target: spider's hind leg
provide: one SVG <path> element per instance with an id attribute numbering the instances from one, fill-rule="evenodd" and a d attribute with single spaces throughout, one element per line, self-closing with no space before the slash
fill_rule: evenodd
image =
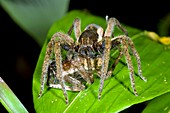
<path id="1" fill-rule="evenodd" d="M 59 79 L 59 82 L 62 88 L 64 94 L 65 100 L 66 98 L 66 103 L 68 103 L 68 97 L 66 92 L 64 80 L 64 76 L 62 76 L 62 63 L 61 48 L 72 51 L 74 45 L 74 41 L 69 35 L 59 32 L 58 32 L 54 34 L 51 39 L 47 46 L 46 53 L 44 60 L 44 62 L 42 68 L 41 82 L 41 86 L 40 90 L 39 97 L 40 98 L 42 94 L 44 89 L 44 85 L 47 81 L 48 68 L 50 64 L 51 58 L 54 51 L 55 56 L 56 68 L 57 71 L 55 76 L 56 76 L 57 79 Z"/>
<path id="2" fill-rule="evenodd" d="M 55 55 L 56 69 L 57 73 L 56 71 L 56 76 L 59 80 L 59 84 L 61 85 L 61 88 L 63 91 L 66 103 L 68 103 L 68 97 L 65 86 L 64 77 L 62 74 L 63 71 L 62 62 L 61 50 L 60 46 L 61 48 L 60 43 L 61 42 L 57 41 L 56 40 L 55 45 L 54 51 Z"/>
<path id="3" fill-rule="evenodd" d="M 138 94 L 136 90 L 134 76 L 134 69 L 131 58 L 130 53 L 129 55 L 128 45 L 125 39 L 122 38 L 121 40 L 123 48 L 123 53 L 124 53 L 128 68 L 130 72 L 130 76 L 131 86 L 135 95 L 138 96 Z"/>
<path id="4" fill-rule="evenodd" d="M 139 55 L 137 51 L 134 46 L 133 41 L 128 37 L 126 38 L 129 46 L 131 50 L 134 57 L 136 58 L 138 67 L 138 73 L 141 79 L 145 81 L 146 83 L 147 79 L 143 76 L 142 75 L 141 63 Z"/>
<path id="5" fill-rule="evenodd" d="M 146 81 L 145 77 L 142 76 L 142 72 L 141 67 L 140 59 L 139 55 L 136 50 L 132 41 L 129 37 L 125 35 L 120 35 L 122 36 L 118 36 L 113 39 L 113 40 L 117 40 L 120 41 L 122 49 L 121 52 L 122 52 L 121 57 L 124 53 L 126 61 L 130 74 L 131 86 L 135 95 L 137 96 L 138 95 L 136 90 L 134 76 L 134 68 L 132 62 L 131 57 L 129 53 L 129 48 L 131 49 L 133 54 L 135 57 L 137 61 L 138 67 L 138 72 L 140 77 L 145 81 Z"/>

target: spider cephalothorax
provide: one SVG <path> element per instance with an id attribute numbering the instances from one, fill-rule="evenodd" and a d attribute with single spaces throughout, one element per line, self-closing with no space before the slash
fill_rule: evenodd
<path id="1" fill-rule="evenodd" d="M 60 32 L 55 33 L 48 44 L 44 61 L 42 69 L 41 82 L 41 87 L 39 96 L 40 98 L 44 89 L 44 85 L 47 81 L 47 77 L 49 82 L 49 86 L 62 89 L 67 103 L 68 103 L 68 98 L 66 90 L 77 91 L 85 90 L 85 86 L 82 82 L 82 80 L 90 84 L 93 83 L 93 71 L 97 72 L 97 73 L 100 78 L 100 85 L 99 90 L 98 99 L 100 99 L 104 83 L 104 80 L 111 76 L 112 72 L 119 61 L 124 54 L 125 56 L 126 62 L 128 66 L 130 73 L 131 86 L 135 95 L 138 95 L 135 87 L 134 76 L 134 70 L 129 52 L 129 47 L 137 61 L 138 69 L 138 74 L 145 82 L 146 80 L 142 75 L 141 65 L 140 58 L 135 48 L 132 40 L 128 37 L 127 32 L 120 24 L 117 19 L 114 18 L 106 19 L 107 23 L 107 27 L 105 31 L 99 25 L 93 24 L 89 24 L 81 34 L 81 26 L 80 19 L 76 18 L 74 21 L 67 34 Z M 114 63 L 110 66 L 111 68 L 108 67 L 110 59 L 110 52 L 112 48 L 116 48 L 119 50 L 119 54 L 117 58 Z M 115 25 L 125 34 L 114 37 L 113 34 L 114 27 Z M 66 58 L 62 58 L 61 50 L 67 51 L 67 55 Z M 70 36 L 73 30 L 74 27 L 74 33 L 76 38 L 75 42 Z M 56 55 L 51 59 L 53 53 Z"/>

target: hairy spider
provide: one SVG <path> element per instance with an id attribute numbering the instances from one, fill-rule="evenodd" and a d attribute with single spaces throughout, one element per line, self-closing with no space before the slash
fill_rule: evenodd
<path id="1" fill-rule="evenodd" d="M 131 86 L 135 95 L 138 95 L 135 87 L 134 76 L 134 69 L 129 51 L 129 47 L 137 61 L 138 69 L 138 73 L 141 78 L 145 81 L 147 80 L 142 75 L 141 64 L 139 55 L 137 51 L 134 46 L 133 42 L 128 36 L 127 32 L 121 25 L 117 19 L 113 18 L 106 18 L 107 26 L 106 30 L 104 32 L 103 28 L 98 25 L 94 24 L 89 24 L 81 34 L 81 24 L 80 19 L 76 18 L 74 21 L 67 34 L 60 32 L 55 33 L 48 44 L 44 61 L 42 68 L 41 83 L 41 87 L 39 95 L 40 98 L 44 89 L 44 85 L 47 81 L 47 76 L 53 76 L 48 79 L 54 83 L 49 82 L 49 86 L 62 89 L 65 97 L 66 103 L 68 103 L 68 98 L 66 90 L 76 91 L 80 91 L 84 89 L 85 85 L 81 82 L 80 78 L 90 84 L 93 83 L 93 71 L 97 72 L 97 73 L 100 78 L 100 84 L 99 88 L 98 99 L 100 99 L 104 83 L 104 80 L 111 76 L 112 72 L 119 61 L 124 54 L 126 61 L 130 74 Z M 111 68 L 108 67 L 110 59 L 110 51 L 114 48 L 118 48 L 119 54 L 114 63 L 110 66 Z M 114 37 L 113 34 L 114 27 L 115 25 L 125 34 Z M 64 59 L 62 59 L 61 49 L 67 51 L 67 57 Z M 76 38 L 75 42 L 70 36 L 73 30 L 74 27 L 74 33 Z M 49 68 L 52 75 L 48 74 Z M 54 52 L 54 60 L 52 60 L 53 54 Z M 53 78 L 53 80 L 50 79 Z"/>

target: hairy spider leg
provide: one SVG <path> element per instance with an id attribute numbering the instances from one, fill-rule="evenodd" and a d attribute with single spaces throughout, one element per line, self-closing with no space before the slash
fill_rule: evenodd
<path id="1" fill-rule="evenodd" d="M 142 75 L 141 63 L 139 55 L 137 51 L 134 46 L 133 41 L 129 38 L 127 36 L 126 40 L 127 38 L 128 45 L 129 45 L 134 57 L 136 58 L 138 67 L 138 73 L 141 79 L 145 81 L 146 83 L 147 79 L 143 76 Z"/>
<path id="2" fill-rule="evenodd" d="M 68 103 L 68 97 L 65 87 L 64 76 L 62 74 L 63 71 L 62 62 L 61 50 L 60 46 L 61 48 L 60 44 L 61 42 L 60 41 L 56 41 L 55 44 L 54 52 L 55 54 L 56 68 L 56 76 L 59 80 L 59 82 L 62 88 L 64 95 L 66 103 Z"/>
<path id="3" fill-rule="evenodd" d="M 58 78 L 59 74 L 61 76 L 62 66 L 60 57 L 62 57 L 61 56 L 60 49 L 61 46 L 60 43 L 63 44 L 67 44 L 69 46 L 73 46 L 74 42 L 75 41 L 71 38 L 70 37 L 69 35 L 64 34 L 60 32 L 58 32 L 54 34 L 51 39 L 49 43 L 48 44 L 46 51 L 46 55 L 45 56 L 43 65 L 42 69 L 41 82 L 41 87 L 39 95 L 40 98 L 42 94 L 44 89 L 44 85 L 47 81 L 47 75 L 48 69 L 51 59 L 51 58 L 53 51 L 55 52 L 56 60 L 57 61 L 56 64 L 57 72 L 59 73 L 56 73 Z M 63 90 L 66 100 L 66 103 L 68 103 L 68 98 L 64 87 L 63 80 L 63 77 L 59 77 L 62 78 L 61 80 L 60 78 L 61 82 L 61 86 L 63 87 L 62 91 Z M 56 37 L 60 38 L 59 39 L 59 41 L 56 41 Z M 60 56 L 59 58 L 58 56 L 59 56 Z M 60 53 L 57 53 L 58 52 Z"/>
<path id="4" fill-rule="evenodd" d="M 78 41 L 81 34 L 81 22 L 79 18 L 75 18 L 72 25 L 69 30 L 68 33 L 68 35 L 72 35 L 71 34 L 73 30 L 74 27 L 74 32 L 76 39 L 76 44 L 78 44 Z"/>
<path id="5" fill-rule="evenodd" d="M 102 62 L 101 75 L 100 84 L 98 98 L 99 99 L 101 98 L 102 88 L 103 90 L 104 81 L 107 77 L 108 67 L 109 62 L 110 58 L 109 60 L 111 45 L 111 36 L 113 36 L 114 27 L 115 25 L 118 26 L 119 29 L 123 31 L 122 32 L 126 35 L 128 35 L 127 31 L 125 31 L 127 30 L 123 28 L 117 19 L 112 17 L 113 18 L 108 18 L 110 19 L 106 20 L 107 22 L 107 26 L 106 30 L 104 34 L 104 38 L 102 42 L 102 47 L 104 44 L 104 49 L 102 58 Z"/>
<path id="6" fill-rule="evenodd" d="M 123 37 L 121 42 L 123 46 L 123 50 L 125 55 L 125 57 L 129 71 L 130 71 L 130 76 L 131 86 L 135 95 L 138 96 L 135 85 L 134 74 L 134 69 L 131 58 L 129 52 L 127 43 L 125 39 Z"/>
<path id="7" fill-rule="evenodd" d="M 98 98 L 99 100 L 101 97 L 101 93 L 103 88 L 104 82 L 104 81 L 106 78 L 108 70 L 108 66 L 110 58 L 110 53 L 111 45 L 111 41 L 110 37 L 106 36 L 103 38 L 103 42 L 102 42 L 104 45 L 104 49 L 102 59 L 102 63 L 101 74 L 100 79 L 101 77 L 100 82 L 100 84 Z"/>
<path id="8" fill-rule="evenodd" d="M 128 47 L 130 47 L 130 50 L 131 48 L 133 54 L 135 57 L 137 61 L 138 67 L 138 73 L 142 80 L 143 79 L 145 81 L 146 81 L 145 77 L 142 76 L 141 66 L 139 54 L 137 52 L 132 41 L 129 37 L 125 35 L 120 35 L 122 36 L 118 36 L 113 39 L 113 40 L 117 40 L 121 42 L 122 45 L 122 50 L 125 55 L 125 57 L 129 71 L 130 71 L 130 74 L 131 86 L 135 95 L 138 96 L 135 86 L 134 75 L 134 68 L 132 62 L 131 57 L 129 53 Z M 121 41 L 120 40 L 121 38 Z"/>
<path id="9" fill-rule="evenodd" d="M 108 70 L 108 66 L 110 58 L 109 55 L 110 57 L 111 42 L 111 38 L 114 27 L 113 18 L 110 18 L 107 23 L 107 27 L 103 38 L 102 41 L 102 45 L 104 49 L 102 55 L 103 53 L 102 58 L 102 63 L 101 74 L 100 79 L 101 77 L 100 82 L 99 91 L 98 95 L 98 99 L 102 98 L 101 97 L 101 94 L 103 89 L 104 83 L 104 81 L 107 75 Z"/>
<path id="10" fill-rule="evenodd" d="M 54 51 L 55 55 L 56 65 L 56 72 L 57 70 L 56 75 L 56 77 L 59 78 L 59 81 L 63 91 L 66 102 L 67 104 L 68 102 L 68 97 L 65 87 L 64 76 L 66 76 L 62 74 L 63 70 L 62 63 L 61 48 L 61 44 L 68 44 L 69 46 L 73 46 L 74 42 L 74 41 L 70 36 L 60 32 L 57 33 L 52 36 L 52 41 L 56 42 L 55 43 Z M 56 41 L 56 37 L 60 39 Z"/>
<path id="11" fill-rule="evenodd" d="M 107 20 L 105 21 L 107 21 L 107 25 L 109 25 L 106 30 L 105 33 L 105 35 L 112 36 L 114 35 L 112 35 L 114 30 L 114 26 L 117 26 L 127 37 L 128 35 L 128 33 L 126 29 L 122 27 L 119 21 L 115 18 L 112 17 Z M 107 32 L 106 33 L 106 31 L 107 31 Z"/>
<path id="12" fill-rule="evenodd" d="M 41 85 L 39 94 L 38 98 L 40 98 L 42 96 L 44 88 L 45 83 L 47 82 L 47 78 L 48 68 L 50 63 L 50 59 L 52 55 L 53 47 L 53 43 L 54 42 L 50 41 L 47 46 L 46 52 L 43 64 L 42 68 L 41 79 Z"/>

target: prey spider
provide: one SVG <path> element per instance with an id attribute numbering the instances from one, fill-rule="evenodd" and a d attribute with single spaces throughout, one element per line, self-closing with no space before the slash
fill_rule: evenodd
<path id="1" fill-rule="evenodd" d="M 68 102 L 68 96 L 66 90 L 76 91 L 80 91 L 85 89 L 85 85 L 81 82 L 80 78 L 81 79 L 90 84 L 94 83 L 93 82 L 93 72 L 97 72 L 97 74 L 100 78 L 100 83 L 98 95 L 98 99 L 100 99 L 104 84 L 104 80 L 111 76 L 112 72 L 124 54 L 128 69 L 129 69 L 130 75 L 131 86 L 135 95 L 138 95 L 135 87 L 134 74 L 134 69 L 129 51 L 129 47 L 132 52 L 133 56 L 137 59 L 138 73 L 140 78 L 146 81 L 145 77 L 142 76 L 141 64 L 139 55 L 137 51 L 134 46 L 133 41 L 128 36 L 127 32 L 121 25 L 117 19 L 113 18 L 106 18 L 107 26 L 105 32 L 102 27 L 98 25 L 94 24 L 89 24 L 82 33 L 81 30 L 81 22 L 79 18 L 76 18 L 74 21 L 67 34 L 60 32 L 55 33 L 52 37 L 47 46 L 46 52 L 42 69 L 41 82 L 41 86 L 40 90 L 39 97 L 41 97 L 44 89 L 44 84 L 47 82 L 49 67 L 54 79 L 53 83 L 49 83 L 49 86 L 57 88 L 62 89 L 67 104 Z M 110 52 L 113 48 L 117 48 L 119 52 L 118 56 L 114 62 L 109 69 Z M 118 36 L 114 37 L 113 34 L 114 26 L 116 26 L 125 34 Z M 62 56 L 61 51 L 63 50 L 68 51 L 65 60 Z M 73 30 L 73 28 L 76 40 L 75 42 L 70 36 Z"/>

